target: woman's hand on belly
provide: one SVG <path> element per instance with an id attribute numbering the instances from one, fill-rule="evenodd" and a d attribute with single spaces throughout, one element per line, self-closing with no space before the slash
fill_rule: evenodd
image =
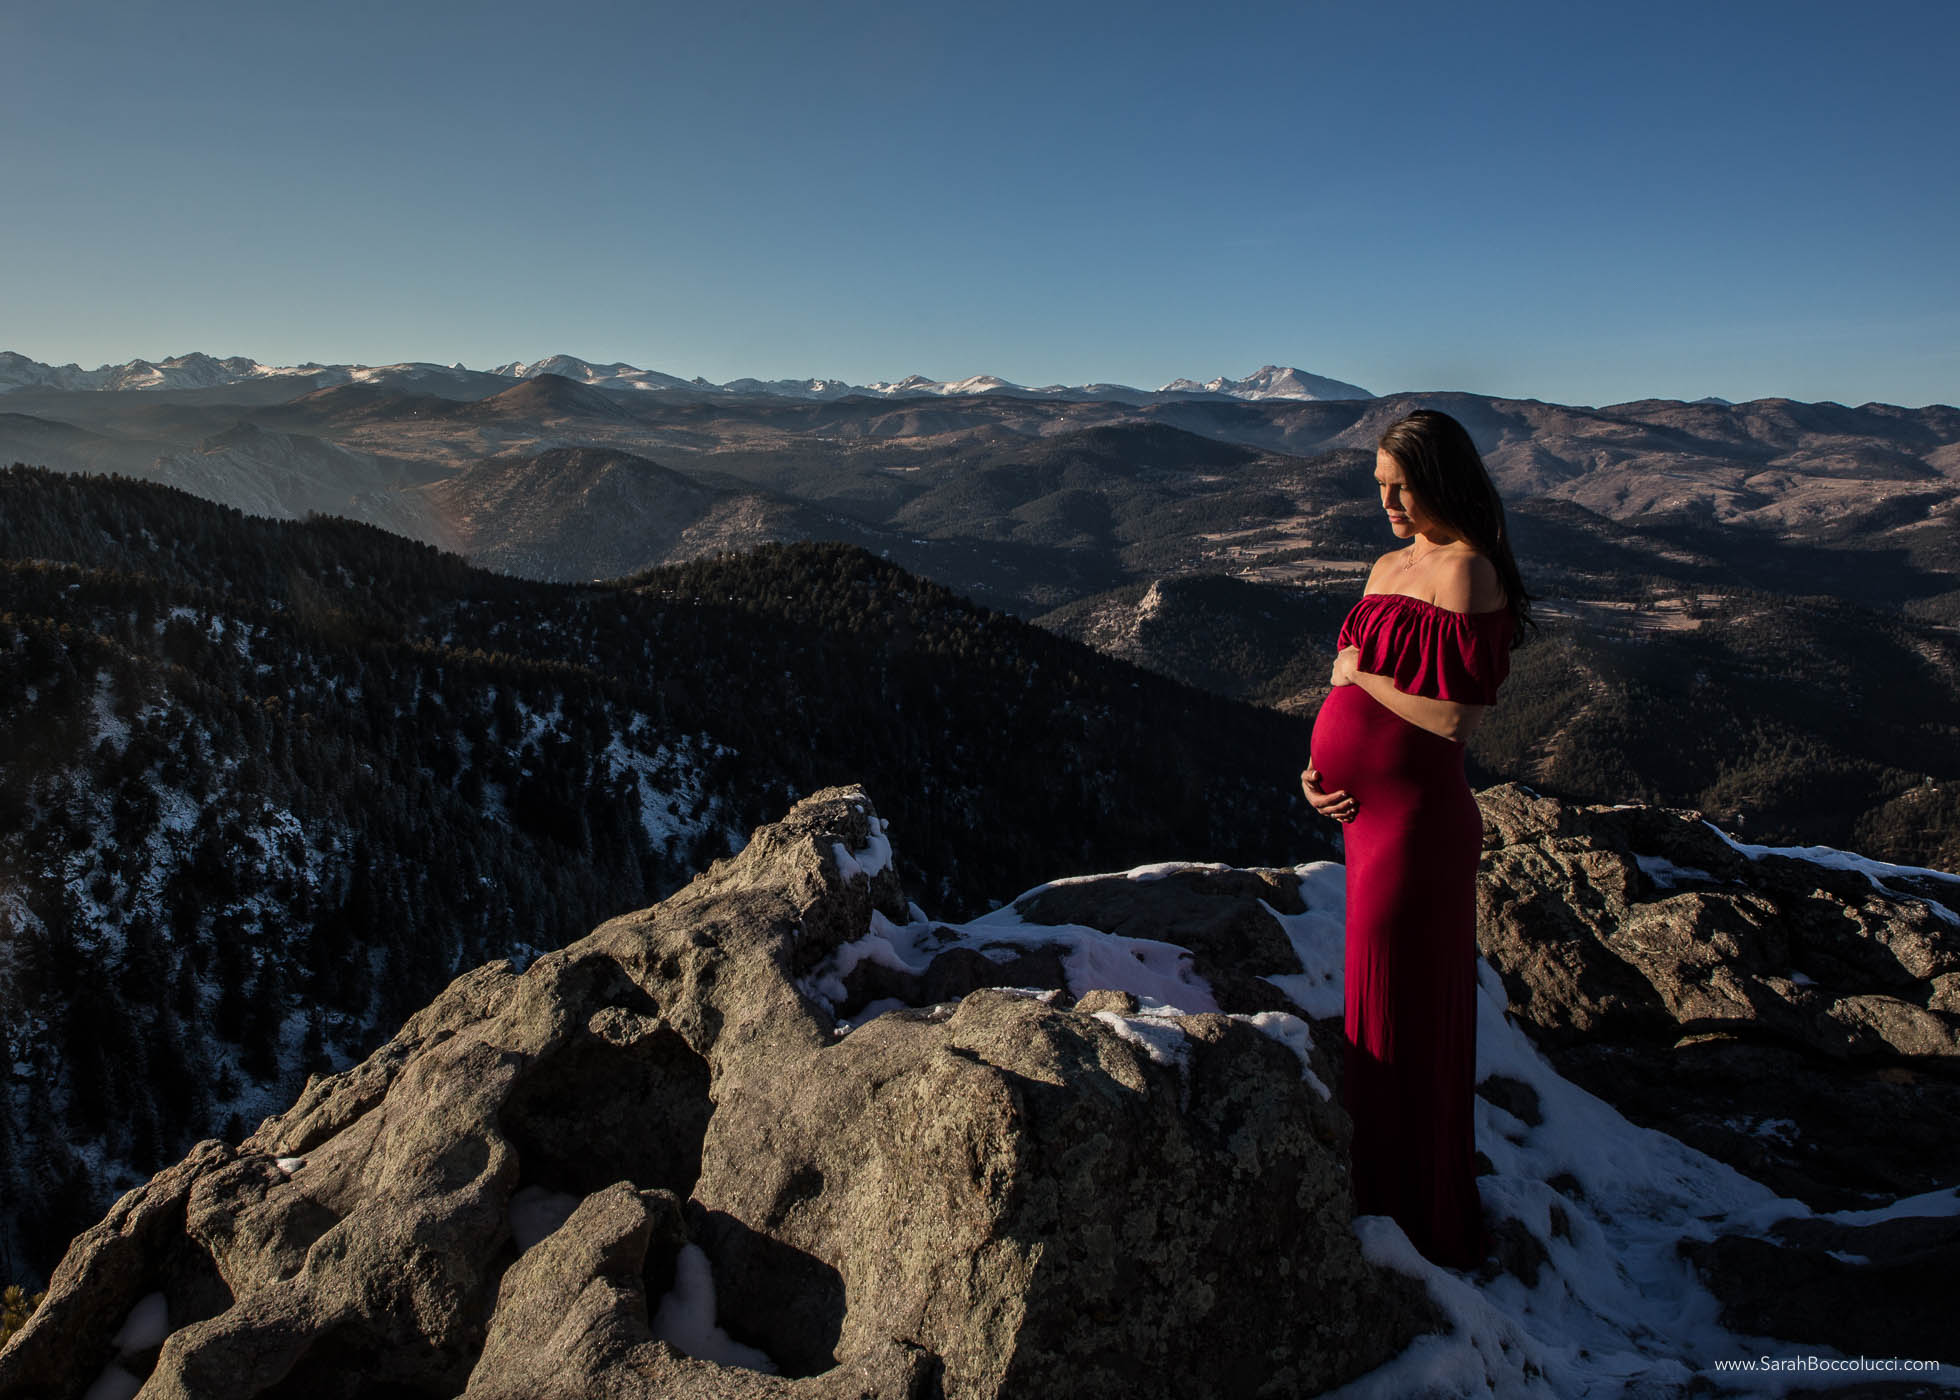
<path id="1" fill-rule="evenodd" d="M 1338 652 L 1334 662 L 1330 676 L 1330 682 L 1334 687 L 1354 684 L 1358 672 L 1357 668 L 1360 651 L 1358 647 L 1348 647 Z"/>
<path id="2" fill-rule="evenodd" d="M 1356 800 L 1345 791 L 1325 792 L 1321 786 L 1321 774 L 1311 763 L 1301 774 L 1302 788 L 1308 801 L 1318 814 L 1342 822 L 1352 821 L 1358 808 Z"/>
<path id="3" fill-rule="evenodd" d="M 1454 742 L 1465 742 L 1479 724 L 1487 707 L 1412 695 L 1397 689 L 1391 677 L 1354 670 L 1352 683 L 1359 685 L 1370 696 L 1399 717 L 1420 728 Z"/>

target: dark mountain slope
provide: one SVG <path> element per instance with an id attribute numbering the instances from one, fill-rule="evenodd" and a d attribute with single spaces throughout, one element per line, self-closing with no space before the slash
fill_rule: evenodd
<path id="1" fill-rule="evenodd" d="M 724 497 L 641 456 L 606 449 L 560 448 L 529 457 L 487 460 L 430 489 L 431 500 L 462 551 L 481 566 L 527 577 L 565 581 L 620 577 L 662 560 L 687 531 Z"/>
<path id="2" fill-rule="evenodd" d="M 477 565 L 537 580 L 568 582 L 616 579 L 667 563 L 775 543 L 820 539 L 861 545 L 910 563 L 920 552 L 908 537 L 871 527 L 798 500 L 748 488 L 739 482 L 685 476 L 638 455 L 603 448 L 565 447 L 530 455 L 487 459 L 451 479 L 431 484 L 416 498 L 430 515 L 423 537 L 450 543 Z"/>
<path id="3" fill-rule="evenodd" d="M 450 399 L 433 393 L 384 384 L 353 383 L 323 388 L 303 395 L 278 406 L 259 409 L 252 420 L 265 427 L 293 431 L 320 431 L 327 428 L 345 429 L 375 424 L 396 424 L 405 426 L 418 422 L 441 422 L 470 407 L 470 402 Z"/>
<path id="4" fill-rule="evenodd" d="M 418 487 L 427 477 L 407 464 L 348 449 L 321 437 L 267 431 L 245 421 L 199 443 L 195 450 L 163 453 L 142 472 L 143 477 L 261 517 L 298 519 L 315 513 L 365 521 L 404 536 L 434 543 L 450 543 Z"/>
<path id="5" fill-rule="evenodd" d="M 1158 423 L 1125 423 L 1092 427 L 1048 437 L 1022 451 L 1020 459 L 1030 464 L 1061 472 L 1077 466 L 1102 474 L 1128 478 L 1155 470 L 1224 471 L 1254 462 L 1262 454 L 1246 448 Z"/>
<path id="6" fill-rule="evenodd" d="M 1128 424 L 1096 427 L 1028 442 L 1014 441 L 971 449 L 918 470 L 914 493 L 892 517 L 895 527 L 940 539 L 967 538 L 1075 550 L 1103 550 L 1109 566 L 1119 570 L 1118 550 L 1173 534 L 1183 541 L 1205 521 L 1180 517 L 1195 501 L 1206 519 L 1231 525 L 1291 512 L 1292 502 L 1260 481 L 1238 481 L 1267 455 L 1158 424 Z"/>

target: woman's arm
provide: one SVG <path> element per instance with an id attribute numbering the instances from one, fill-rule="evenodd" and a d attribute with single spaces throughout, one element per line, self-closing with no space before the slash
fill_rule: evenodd
<path id="1" fill-rule="evenodd" d="M 1487 707 L 1412 695 L 1398 690 L 1390 676 L 1357 670 L 1359 648 L 1349 647 L 1338 654 L 1331 679 L 1335 685 L 1354 683 L 1392 712 L 1420 728 L 1456 742 L 1465 742 L 1480 723 Z"/>

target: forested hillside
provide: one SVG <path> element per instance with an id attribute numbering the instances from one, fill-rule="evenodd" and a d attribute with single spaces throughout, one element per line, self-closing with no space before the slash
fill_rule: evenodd
<path id="1" fill-rule="evenodd" d="M 0 1021 L 12 1070 L 0 1102 L 0 1168 L 7 1191 L 0 1266 L 23 1278 L 46 1268 L 76 1225 L 198 1136 L 235 1133 L 315 1070 L 356 1056 L 461 969 L 502 954 L 524 958 L 669 891 L 804 792 L 843 779 L 872 783 L 908 857 L 903 877 L 946 915 L 976 912 L 1046 877 L 1175 857 L 1284 863 L 1326 854 L 1293 785 L 1307 736 L 1300 720 L 1200 694 L 963 600 L 855 549 L 806 544 L 699 562 L 607 586 L 548 586 L 480 572 L 434 550 L 346 521 L 264 522 L 156 485 L 14 468 L 0 473 L 0 814 Z"/>

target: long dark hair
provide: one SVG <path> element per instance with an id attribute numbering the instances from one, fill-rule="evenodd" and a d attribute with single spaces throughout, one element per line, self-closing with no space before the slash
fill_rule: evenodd
<path id="1" fill-rule="evenodd" d="M 1454 417 L 1437 410 L 1417 409 L 1391 425 L 1380 437 L 1377 445 L 1402 467 L 1412 492 L 1429 512 L 1466 540 L 1496 568 L 1518 636 L 1537 625 L 1530 612 L 1530 600 L 1511 550 L 1502 502 L 1469 433 Z"/>

